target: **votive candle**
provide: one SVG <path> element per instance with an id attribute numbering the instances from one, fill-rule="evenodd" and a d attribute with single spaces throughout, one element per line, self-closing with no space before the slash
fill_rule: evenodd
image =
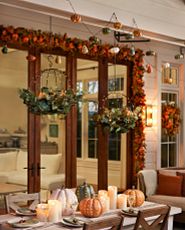
<path id="1" fill-rule="evenodd" d="M 38 204 L 36 209 L 36 213 L 37 217 L 39 220 L 39 221 L 43 222 L 47 222 L 48 218 L 49 211 L 48 208 L 48 204 L 40 203 L 42 204 Z"/>

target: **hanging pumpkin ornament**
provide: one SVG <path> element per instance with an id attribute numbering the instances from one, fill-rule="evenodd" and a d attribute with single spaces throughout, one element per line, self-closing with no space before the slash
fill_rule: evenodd
<path id="1" fill-rule="evenodd" d="M 29 54 L 26 58 L 28 61 L 32 62 L 36 60 L 36 57 L 33 55 Z"/>
<path id="2" fill-rule="evenodd" d="M 81 21 L 81 16 L 78 14 L 73 14 L 71 17 L 71 21 L 74 23 L 80 23 Z"/>
<path id="3" fill-rule="evenodd" d="M 132 57 L 133 56 L 135 55 L 135 47 L 132 45 L 130 49 L 130 53 Z"/>
<path id="4" fill-rule="evenodd" d="M 61 64 L 62 62 L 62 60 L 61 56 L 56 56 L 55 63 L 57 64 Z"/>
<path id="5" fill-rule="evenodd" d="M 152 68 L 151 64 L 147 64 L 146 67 L 146 71 L 147 73 L 151 73 L 152 72 Z"/>
<path id="6" fill-rule="evenodd" d="M 120 48 L 115 46 L 115 47 L 110 48 L 109 51 L 111 54 L 118 54 L 120 50 Z"/>
<path id="7" fill-rule="evenodd" d="M 86 183 L 88 182 L 84 182 L 83 184 L 78 186 L 76 190 L 76 195 L 78 199 L 79 202 L 85 198 L 90 198 L 95 194 L 93 186 L 89 184 Z"/>
<path id="8" fill-rule="evenodd" d="M 83 54 L 87 54 L 89 51 L 87 46 L 85 45 L 83 45 L 82 48 L 82 52 Z"/>
<path id="9" fill-rule="evenodd" d="M 8 53 L 8 49 L 7 45 L 5 45 L 1 48 L 3 49 L 1 50 L 3 54 L 7 54 Z"/>
<path id="10" fill-rule="evenodd" d="M 102 28 L 102 32 L 105 36 L 106 35 L 110 34 L 111 30 L 109 27 L 104 27 L 106 28 Z"/>
<path id="11" fill-rule="evenodd" d="M 118 21 L 116 22 L 114 22 L 113 25 L 116 30 L 118 30 L 122 28 L 122 23 Z"/>
<path id="12" fill-rule="evenodd" d="M 135 29 L 133 32 L 134 37 L 141 37 L 142 35 L 141 31 L 139 29 Z"/>

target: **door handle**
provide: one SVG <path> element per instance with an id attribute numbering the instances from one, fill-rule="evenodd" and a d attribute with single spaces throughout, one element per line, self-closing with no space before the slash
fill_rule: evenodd
<path id="1" fill-rule="evenodd" d="M 37 174 L 39 177 L 39 173 L 41 169 L 46 169 L 46 167 L 41 167 L 39 163 L 37 165 Z"/>
<path id="2" fill-rule="evenodd" d="M 28 169 L 26 170 L 31 171 L 31 175 L 34 176 L 35 168 L 34 163 L 33 165 L 32 163 L 31 168 L 27 167 L 22 168 L 24 169 Z"/>

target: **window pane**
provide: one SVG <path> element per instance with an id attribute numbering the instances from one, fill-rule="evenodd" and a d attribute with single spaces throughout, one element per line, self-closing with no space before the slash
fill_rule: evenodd
<path id="1" fill-rule="evenodd" d="M 83 103 L 79 102 L 77 108 L 77 157 L 82 157 L 81 146 L 81 134 L 82 136 L 81 126 L 82 114 L 81 116 L 82 112 L 82 104 Z"/>
<path id="2" fill-rule="evenodd" d="M 165 63 L 164 65 L 163 63 L 162 70 L 162 82 L 163 84 L 178 85 L 178 68 L 169 63 L 167 64 L 169 65 L 165 65 L 168 63 Z"/>
<path id="3" fill-rule="evenodd" d="M 119 161 L 120 159 L 120 151 L 121 141 L 120 143 L 121 135 L 119 134 L 112 134 L 110 135 L 109 136 L 109 160 L 115 160 Z"/>
<path id="4" fill-rule="evenodd" d="M 161 153 L 161 167 L 163 168 L 164 167 L 168 167 L 168 148 L 166 144 L 162 144 Z"/>
<path id="5" fill-rule="evenodd" d="M 89 94 L 93 94 L 98 92 L 98 81 L 89 81 L 88 84 L 88 92 Z"/>
<path id="6" fill-rule="evenodd" d="M 176 144 L 170 144 L 169 147 L 169 166 L 172 167 L 176 166 Z"/>
<path id="7" fill-rule="evenodd" d="M 94 122 L 92 118 L 95 112 L 97 112 L 97 106 L 96 102 L 88 102 L 88 157 L 92 158 L 96 158 L 97 156 L 97 129 Z"/>

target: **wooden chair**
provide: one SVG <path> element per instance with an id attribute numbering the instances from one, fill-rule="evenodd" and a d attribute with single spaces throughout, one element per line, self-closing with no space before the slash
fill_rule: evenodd
<path id="1" fill-rule="evenodd" d="M 125 217 L 121 216 L 118 215 L 113 217 L 107 218 L 107 217 L 101 220 L 88 222 L 83 225 L 83 230 L 97 230 L 107 228 L 107 229 L 116 230 L 121 230 L 122 228 L 123 218 Z"/>
<path id="2" fill-rule="evenodd" d="M 140 210 L 138 214 L 138 215 L 134 229 L 135 230 L 141 229 L 146 230 L 157 230 L 155 229 L 163 230 L 167 229 L 168 224 L 168 220 L 170 209 L 170 207 L 168 206 L 161 206 L 163 207 L 151 208 L 153 209 Z M 151 216 L 156 216 L 156 219 L 150 223 L 147 222 L 146 218 L 153 217 Z"/>
<path id="3" fill-rule="evenodd" d="M 5 196 L 5 204 L 7 213 L 10 213 L 12 211 L 16 211 L 22 207 L 26 207 L 30 209 L 31 210 L 35 210 L 37 204 L 40 203 L 40 193 L 35 193 L 29 194 L 23 193 L 25 194 L 20 193 L 22 194 L 10 194 Z"/>

